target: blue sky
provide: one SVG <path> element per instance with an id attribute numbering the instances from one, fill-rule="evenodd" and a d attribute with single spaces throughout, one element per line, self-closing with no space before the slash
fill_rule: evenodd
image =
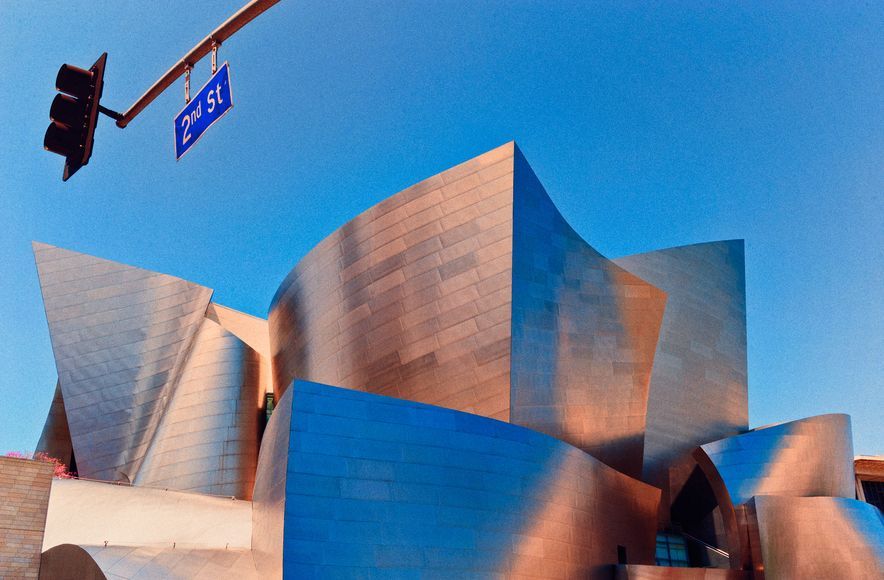
<path id="1" fill-rule="evenodd" d="M 174 160 L 172 119 L 184 104 L 181 79 L 123 131 L 102 117 L 91 162 L 67 183 L 61 183 L 63 159 L 41 150 L 57 69 L 64 62 L 88 67 L 105 50 L 109 54 L 103 105 L 122 111 L 182 55 L 245 1 L 0 2 L 0 65 L 5 73 L 0 95 L 0 450 L 32 450 L 46 416 L 56 376 L 30 243 L 37 240 L 178 276 L 215 288 L 215 301 L 263 317 L 276 287 L 301 256 L 340 224 L 394 192 L 514 138 L 563 214 L 590 243 L 610 257 L 709 240 L 745 238 L 747 251 L 750 412 L 752 426 L 833 411 L 852 414 L 856 453 L 884 454 L 884 301 L 884 162 L 884 3 L 726 3 L 450 2 L 309 2 L 284 0 L 224 44 L 219 57 L 230 62 L 235 106 L 180 163 Z M 209 58 L 193 71 L 197 88 L 210 76 Z"/>

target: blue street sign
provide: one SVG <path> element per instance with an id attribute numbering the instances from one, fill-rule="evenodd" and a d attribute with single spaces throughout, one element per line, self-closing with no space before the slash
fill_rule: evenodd
<path id="1" fill-rule="evenodd" d="M 212 77 L 177 115 L 174 122 L 176 160 L 180 159 L 199 139 L 207 129 L 232 108 L 232 93 L 230 83 L 229 66 L 226 61 Z"/>

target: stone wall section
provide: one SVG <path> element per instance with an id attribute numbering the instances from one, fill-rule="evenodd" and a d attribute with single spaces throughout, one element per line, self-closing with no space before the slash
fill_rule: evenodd
<path id="1" fill-rule="evenodd" d="M 7 580 L 16 579 L 37 579 L 39 575 L 41 551 L 49 497 L 54 468 L 52 464 L 24 459 L 0 457 L 0 577 Z"/>

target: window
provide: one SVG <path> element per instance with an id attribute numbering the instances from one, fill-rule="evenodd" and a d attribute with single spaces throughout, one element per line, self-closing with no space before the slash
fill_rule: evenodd
<path id="1" fill-rule="evenodd" d="M 861 481 L 866 502 L 876 506 L 881 510 L 884 511 L 884 481 Z"/>
<path id="2" fill-rule="evenodd" d="M 684 537 L 678 534 L 667 532 L 657 534 L 655 559 L 658 566 L 684 567 L 689 567 L 687 550 Z"/>
<path id="3" fill-rule="evenodd" d="M 270 422 L 269 421 L 275 407 L 274 398 L 274 394 L 269 392 L 265 394 L 265 405 L 266 421 Z"/>

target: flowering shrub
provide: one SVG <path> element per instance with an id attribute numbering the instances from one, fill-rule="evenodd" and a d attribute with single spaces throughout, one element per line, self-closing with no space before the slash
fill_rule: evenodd
<path id="1" fill-rule="evenodd" d="M 67 467 L 60 459 L 52 457 L 46 453 L 42 452 L 32 453 L 24 453 L 16 451 L 10 451 L 5 454 L 6 457 L 35 460 L 53 464 L 54 468 L 54 477 L 62 479 L 74 478 L 77 474 L 69 472 Z"/>

